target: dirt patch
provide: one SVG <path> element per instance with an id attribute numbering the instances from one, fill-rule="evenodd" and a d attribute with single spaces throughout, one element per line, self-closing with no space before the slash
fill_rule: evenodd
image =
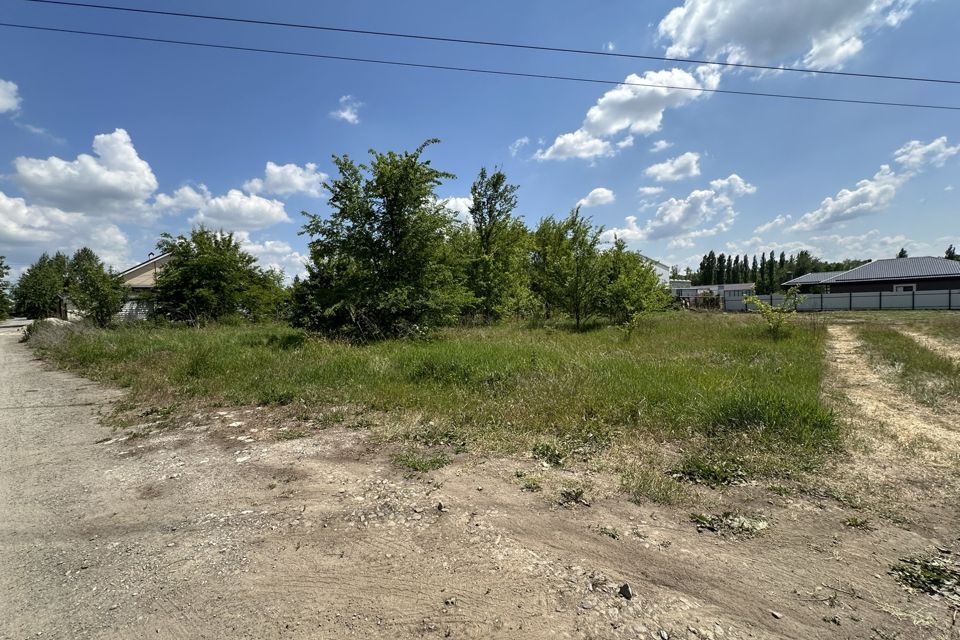
<path id="1" fill-rule="evenodd" d="M 262 409 L 240 408 L 184 415 L 178 428 L 153 431 L 132 440 L 115 437 L 98 424 L 97 412 L 113 395 L 60 372 L 43 370 L 22 347 L 1 341 L 0 407 L 24 397 L 20 387 L 41 389 L 44 401 L 64 407 L 0 415 L 0 486 L 18 489 L 0 491 L 0 591 L 0 637 L 323 638 L 357 637 L 738 639 L 743 638 L 957 638 L 948 603 L 904 588 L 888 571 L 900 558 L 952 543 L 960 528 L 954 495 L 944 487 L 956 442 L 943 440 L 955 432 L 882 401 L 889 390 L 871 377 L 850 333 L 832 331 L 835 393 L 845 395 L 867 434 L 862 451 L 824 477 L 824 493 L 774 493 L 754 484 L 704 491 L 710 507 L 698 521 L 687 508 L 632 503 L 618 491 L 619 480 L 590 465 L 546 469 L 533 457 L 492 459 L 463 453 L 439 469 L 419 474 L 399 468 L 367 432 L 336 427 L 312 429 L 308 438 L 276 439 L 277 417 Z M 862 506 L 858 479 L 842 494 L 832 482 L 862 468 L 910 515 L 908 526 Z M 895 430 L 940 442 L 913 461 Z M 536 472 L 543 489 L 529 492 L 518 479 Z M 850 527 L 851 518 L 870 515 L 871 527 Z M 562 506 L 559 498 L 579 488 L 576 501 Z M 905 481 L 924 470 L 916 489 Z"/>
<path id="2" fill-rule="evenodd" d="M 914 339 L 921 345 L 934 352 L 960 363 L 960 346 L 950 342 L 897 324 L 896 329 Z"/>

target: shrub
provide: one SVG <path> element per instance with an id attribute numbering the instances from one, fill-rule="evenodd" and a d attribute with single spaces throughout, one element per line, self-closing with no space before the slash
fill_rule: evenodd
<path id="1" fill-rule="evenodd" d="M 745 304 L 753 305 L 766 323 L 768 332 L 775 338 L 781 337 L 785 332 L 785 324 L 788 318 L 797 312 L 797 308 L 805 298 L 800 295 L 797 286 L 787 290 L 783 303 L 779 305 L 772 305 L 763 301 L 757 296 L 749 296 L 744 299 Z"/>

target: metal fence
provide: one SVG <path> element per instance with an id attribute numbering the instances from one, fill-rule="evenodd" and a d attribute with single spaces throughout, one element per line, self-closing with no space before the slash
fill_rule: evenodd
<path id="1" fill-rule="evenodd" d="M 805 298 L 798 307 L 798 311 L 844 311 L 867 310 L 937 310 L 960 310 L 960 290 L 938 290 L 936 291 L 840 293 L 819 293 L 803 294 Z M 745 311 L 749 308 L 741 299 L 725 300 L 725 311 Z M 784 298 L 783 294 L 759 295 L 760 300 L 773 305 L 783 304 Z"/>

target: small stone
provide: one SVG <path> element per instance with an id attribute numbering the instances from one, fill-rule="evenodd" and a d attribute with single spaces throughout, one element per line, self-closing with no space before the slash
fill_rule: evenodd
<path id="1" fill-rule="evenodd" d="M 660 629 L 658 633 L 659 637 L 663 640 L 669 640 L 669 634 L 666 630 Z"/>
<path id="2" fill-rule="evenodd" d="M 619 595 L 628 600 L 632 599 L 634 595 L 629 583 L 625 583 L 619 587 Z"/>
<path id="3" fill-rule="evenodd" d="M 437 510 L 440 512 L 448 512 L 449 510 L 444 504 L 441 500 L 437 505 Z"/>
<path id="4" fill-rule="evenodd" d="M 770 613 L 774 618 L 779 619 L 783 618 L 783 614 L 779 612 L 771 610 Z"/>

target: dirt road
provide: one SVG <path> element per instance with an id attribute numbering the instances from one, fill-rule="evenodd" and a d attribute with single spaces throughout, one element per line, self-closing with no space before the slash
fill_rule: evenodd
<path id="1" fill-rule="evenodd" d="M 900 555 L 951 542 L 957 531 L 956 495 L 919 491 L 925 501 L 897 523 L 871 514 L 872 531 L 843 526 L 846 518 L 867 513 L 826 495 L 778 496 L 759 486 L 736 487 L 703 498 L 717 512 L 737 507 L 763 513 L 772 526 L 763 536 L 745 540 L 696 531 L 687 509 L 630 504 L 602 474 L 579 476 L 590 485 L 590 506 L 559 507 L 553 488 L 539 493 L 521 492 L 514 472 L 536 468 L 534 460 L 470 457 L 427 475 L 404 475 L 361 430 L 328 429 L 312 437 L 281 441 L 274 436 L 282 424 L 266 410 L 244 408 L 197 413 L 175 429 L 135 438 L 117 438 L 98 419 L 119 394 L 41 364 L 10 334 L 0 336 L 0 638 L 446 638 L 956 638 L 946 605 L 925 595 L 906 593 L 886 572 Z M 632 599 L 620 594 L 622 584 L 630 584 Z M 558 484 L 572 472 L 554 471 Z M 143 431 L 149 431 L 151 416 L 145 411 Z"/>

